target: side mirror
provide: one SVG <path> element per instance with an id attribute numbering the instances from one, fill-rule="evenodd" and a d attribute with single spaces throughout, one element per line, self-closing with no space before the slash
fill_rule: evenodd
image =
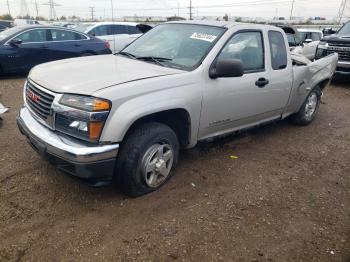
<path id="1" fill-rule="evenodd" d="M 240 77 L 244 75 L 243 63 L 239 60 L 233 59 L 225 59 L 215 62 L 212 66 L 209 73 L 210 78 L 214 79 L 219 78 Z"/>
<path id="2" fill-rule="evenodd" d="M 13 39 L 8 43 L 12 46 L 16 46 L 21 45 L 23 41 L 19 39 Z"/>
<path id="3" fill-rule="evenodd" d="M 303 42 L 307 44 L 308 44 L 314 41 L 311 39 L 307 39 Z"/>

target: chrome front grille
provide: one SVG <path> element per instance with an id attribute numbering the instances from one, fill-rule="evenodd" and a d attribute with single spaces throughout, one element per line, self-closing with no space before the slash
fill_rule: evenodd
<path id="1" fill-rule="evenodd" d="M 329 42 L 328 45 L 332 47 L 349 47 L 350 49 L 350 43 L 333 42 Z"/>
<path id="2" fill-rule="evenodd" d="M 29 81 L 28 80 L 26 87 L 26 93 L 25 91 L 26 100 L 27 104 L 34 113 L 38 116 L 45 120 L 50 116 L 51 112 L 51 106 L 55 97 L 42 89 L 40 89 L 34 85 L 34 84 Z"/>
<path id="3" fill-rule="evenodd" d="M 333 53 L 338 53 L 339 57 L 339 61 L 350 61 L 350 52 L 348 51 L 338 51 L 330 50 L 326 50 L 326 55 L 329 55 Z"/>

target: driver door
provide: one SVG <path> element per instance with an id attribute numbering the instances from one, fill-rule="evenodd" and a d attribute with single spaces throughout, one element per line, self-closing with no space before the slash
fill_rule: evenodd
<path id="1" fill-rule="evenodd" d="M 285 99 L 281 99 L 281 87 L 270 83 L 276 75 L 276 72 L 270 72 L 266 67 L 265 51 L 268 46 L 264 44 L 262 31 L 248 31 L 237 32 L 226 44 L 216 59 L 216 61 L 231 59 L 239 60 L 243 63 L 244 73 L 243 77 L 234 77 L 210 79 L 206 81 L 203 100 L 200 131 L 200 139 L 216 136 L 238 129 L 254 125 L 260 122 L 276 118 L 280 116 L 286 103 Z"/>
<path id="2" fill-rule="evenodd" d="M 29 71 L 33 67 L 39 64 L 49 61 L 49 55 L 47 49 L 47 29 L 32 29 L 34 30 L 29 30 L 14 38 L 23 42 L 17 45 L 13 45 L 7 44 L 6 47 L 8 50 L 8 56 L 9 62 L 6 70 L 15 72 L 22 71 L 22 72 Z"/>

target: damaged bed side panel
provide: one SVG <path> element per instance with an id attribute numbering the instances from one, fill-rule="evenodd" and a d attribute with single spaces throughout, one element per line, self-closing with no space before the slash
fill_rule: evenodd
<path id="1" fill-rule="evenodd" d="M 333 54 L 326 57 L 304 65 L 299 65 L 293 66 L 293 86 L 289 102 L 284 114 L 283 113 L 283 118 L 284 118 L 298 111 L 304 102 L 307 96 L 313 88 L 320 84 L 331 80 L 335 72 L 338 59 L 338 54 Z"/>

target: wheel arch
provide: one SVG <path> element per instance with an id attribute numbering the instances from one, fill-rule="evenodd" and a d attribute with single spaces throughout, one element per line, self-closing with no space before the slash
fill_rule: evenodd
<path id="1" fill-rule="evenodd" d="M 175 109 L 170 109 L 157 112 L 142 116 L 137 119 L 130 124 L 127 130 L 123 136 L 123 140 L 139 126 L 145 123 L 150 122 L 157 122 L 162 123 L 170 127 L 176 134 L 179 140 L 180 146 L 183 148 L 187 147 L 190 143 L 191 131 L 191 120 L 190 113 L 186 109 L 182 108 L 173 108 Z"/>

